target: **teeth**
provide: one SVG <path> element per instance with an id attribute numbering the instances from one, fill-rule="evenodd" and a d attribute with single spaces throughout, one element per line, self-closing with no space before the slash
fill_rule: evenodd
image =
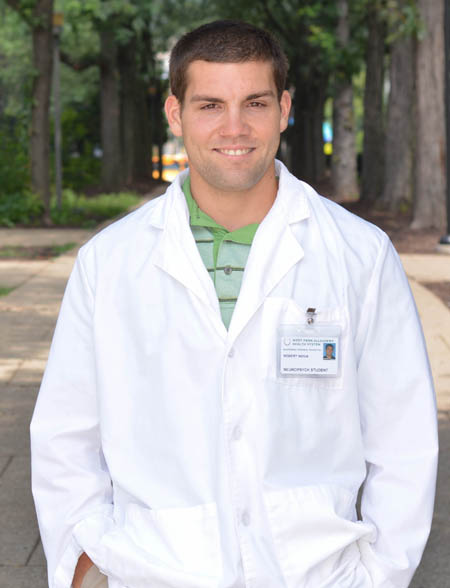
<path id="1" fill-rule="evenodd" d="M 250 149 L 242 149 L 232 150 L 220 149 L 219 151 L 225 154 L 234 156 L 238 155 L 243 155 L 248 153 L 252 150 Z"/>

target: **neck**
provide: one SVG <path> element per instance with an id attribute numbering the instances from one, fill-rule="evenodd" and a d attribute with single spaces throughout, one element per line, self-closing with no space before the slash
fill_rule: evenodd
<path id="1" fill-rule="evenodd" d="M 255 223 L 260 223 L 268 213 L 275 200 L 278 188 L 278 183 L 275 173 L 274 165 L 256 185 L 248 190 L 238 191 L 219 191 L 209 184 L 192 168 L 191 173 L 191 192 L 193 197 L 201 210 L 210 216 L 216 222 L 230 231 L 236 230 L 244 226 Z"/>

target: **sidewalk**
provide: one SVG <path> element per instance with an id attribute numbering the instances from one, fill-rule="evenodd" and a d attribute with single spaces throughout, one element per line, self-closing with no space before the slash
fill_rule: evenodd
<path id="1" fill-rule="evenodd" d="M 0 261 L 0 287 L 16 287 L 9 295 L 0 298 L 0 438 L 0 514 L 2 522 L 0 529 L 0 588 L 43 588 L 47 586 L 44 556 L 39 538 L 30 489 L 28 428 L 64 288 L 76 254 L 75 250 L 54 260 L 36 261 Z M 404 255 L 402 258 L 422 319 L 436 385 L 439 414 L 442 453 L 436 510 L 432 534 L 421 566 L 412 584 L 411 588 L 450 588 L 450 562 L 448 556 L 450 533 L 448 515 L 450 508 L 450 309 L 421 283 L 450 281 L 450 256 L 436 255 Z M 55 229 L 18 231 L 10 229 L 0 229 L 0 245 L 61 245 L 71 242 L 83 243 L 90 234 L 86 231 L 70 234 Z"/>

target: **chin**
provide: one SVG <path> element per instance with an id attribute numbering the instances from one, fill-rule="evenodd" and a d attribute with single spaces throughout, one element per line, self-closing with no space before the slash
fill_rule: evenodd
<path id="1" fill-rule="evenodd" d="M 248 182 L 240 181 L 236 181 L 228 180 L 224 179 L 224 181 L 213 184 L 215 188 L 222 191 L 237 192 L 242 192 L 247 191 L 253 188 L 257 184 L 259 180 L 257 181 L 246 181 Z"/>
<path id="2" fill-rule="evenodd" d="M 216 173 L 210 173 L 203 178 L 212 186 L 216 189 L 222 191 L 234 191 L 239 192 L 248 191 L 258 184 L 264 175 L 264 170 L 257 170 L 253 169 L 250 174 L 239 171 L 224 173 L 217 170 Z"/>

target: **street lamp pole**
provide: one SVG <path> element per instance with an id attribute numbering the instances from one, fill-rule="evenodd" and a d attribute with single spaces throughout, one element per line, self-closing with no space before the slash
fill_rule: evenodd
<path id="1" fill-rule="evenodd" d="M 57 206 L 60 211 L 62 204 L 62 143 L 61 120 L 60 89 L 60 36 L 63 26 L 65 16 L 61 13 L 54 13 L 53 16 L 53 75 L 54 111 L 54 138 L 55 160 L 55 182 L 57 202 Z"/>
<path id="2" fill-rule="evenodd" d="M 446 141 L 447 145 L 446 154 L 446 208 L 447 234 L 442 237 L 439 242 L 438 249 L 450 254 L 450 2 L 447 0 L 444 3 L 445 9 L 444 22 L 445 44 L 445 105 L 446 127 Z"/>

